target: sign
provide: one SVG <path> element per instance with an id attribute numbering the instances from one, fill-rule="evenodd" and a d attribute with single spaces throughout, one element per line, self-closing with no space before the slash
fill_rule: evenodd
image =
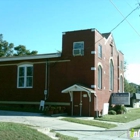
<path id="1" fill-rule="evenodd" d="M 117 105 L 122 104 L 126 105 L 130 105 L 130 93 L 112 93 L 111 99 L 111 103 Z"/>
<path id="2" fill-rule="evenodd" d="M 102 115 L 104 115 L 108 114 L 109 107 L 109 103 L 104 103 L 103 106 L 103 111 Z"/>

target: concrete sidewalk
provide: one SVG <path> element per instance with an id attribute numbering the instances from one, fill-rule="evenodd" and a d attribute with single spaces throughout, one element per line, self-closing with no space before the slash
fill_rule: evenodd
<path id="1" fill-rule="evenodd" d="M 65 135 L 76 137 L 80 140 L 88 140 L 92 139 L 99 140 L 128 140 L 128 136 L 127 135 L 128 133 L 128 129 L 137 125 L 140 124 L 140 119 L 128 123 L 122 124 L 118 124 L 118 126 L 114 128 L 107 130 L 103 128 L 85 125 L 73 123 L 65 121 L 59 120 L 59 119 L 63 117 L 50 117 L 42 116 L 41 114 L 35 113 L 16 112 L 10 111 L 0 111 L 0 121 L 3 122 L 13 122 L 18 123 L 27 124 L 47 135 L 50 135 L 54 140 L 55 138 L 53 134 L 49 132 L 50 129 L 54 129 L 55 131 Z M 93 119 L 88 117 L 89 118 L 83 117 L 84 118 L 79 117 L 82 119 Z M 134 139 L 137 140 L 137 138 Z"/>

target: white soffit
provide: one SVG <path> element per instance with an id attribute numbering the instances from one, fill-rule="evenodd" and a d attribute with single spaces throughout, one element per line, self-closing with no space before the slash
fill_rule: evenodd
<path id="1" fill-rule="evenodd" d="M 31 55 L 21 56 L 7 57 L 2 57 L 0 58 L 0 62 L 11 61 L 25 60 L 41 59 L 54 58 L 61 57 L 61 53 L 53 53 L 49 54 L 45 54 Z"/>

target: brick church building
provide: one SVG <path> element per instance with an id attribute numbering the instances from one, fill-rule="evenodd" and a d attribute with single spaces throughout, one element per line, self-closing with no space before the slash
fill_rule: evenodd
<path id="1" fill-rule="evenodd" d="M 95 116 L 95 112 L 99 110 L 99 114 L 102 114 L 104 104 L 109 102 L 111 93 L 124 91 L 124 83 L 123 85 L 124 75 L 123 66 L 124 60 L 124 56 L 122 52 L 117 50 L 114 39 L 112 33 L 101 33 L 96 29 L 86 29 L 88 30 L 83 30 L 64 32 L 62 36 L 62 52 L 60 53 L 41 54 L 28 56 L 6 57 L 1 57 L 0 60 L 0 104 L 26 104 L 39 105 L 40 101 L 45 99 L 46 105 L 53 105 L 66 106 L 68 114 L 76 116 Z"/>

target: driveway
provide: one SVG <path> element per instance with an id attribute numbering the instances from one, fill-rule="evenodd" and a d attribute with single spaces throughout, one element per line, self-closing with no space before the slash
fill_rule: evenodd
<path id="1" fill-rule="evenodd" d="M 35 113 L 16 112 L 10 111 L 0 111 L 0 121 L 3 122 L 12 122 L 26 124 L 31 126 L 48 135 L 53 135 L 49 133 L 50 128 L 51 129 L 54 129 L 55 131 L 60 133 L 66 135 L 77 137 L 80 139 L 78 140 L 94 140 L 92 139 L 99 140 L 128 140 L 128 135 L 127 137 L 128 132 L 128 128 L 132 127 L 132 125 L 138 125 L 139 122 L 140 124 L 140 119 L 124 125 L 125 124 L 121 124 L 117 127 L 112 129 L 106 130 L 103 128 L 96 127 L 85 125 L 68 122 L 60 120 L 58 120 L 62 117 L 50 117 L 42 116 L 41 114 Z M 136 138 L 134 139 L 136 140 Z"/>

